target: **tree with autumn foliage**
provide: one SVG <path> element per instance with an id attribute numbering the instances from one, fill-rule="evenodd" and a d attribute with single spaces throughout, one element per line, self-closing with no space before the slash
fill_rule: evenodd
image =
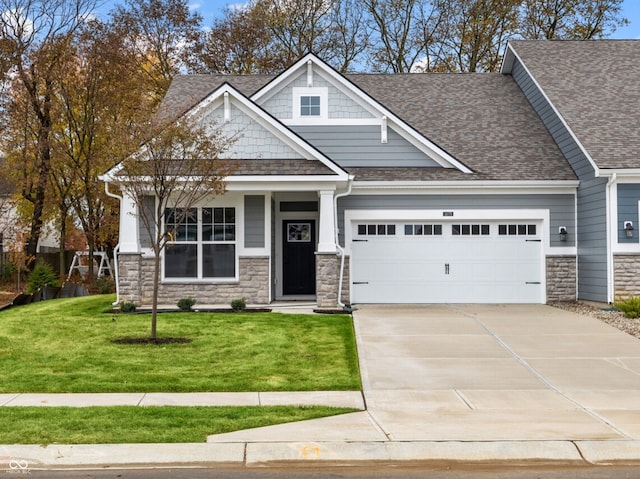
<path id="1" fill-rule="evenodd" d="M 115 33 L 138 66 L 139 81 L 151 89 L 156 106 L 164 96 L 173 78 L 184 66 L 194 63 L 192 59 L 196 44 L 202 35 L 202 16 L 192 12 L 185 0 L 125 0 L 125 4 L 117 7 L 111 14 L 111 23 Z"/>
<path id="2" fill-rule="evenodd" d="M 93 276 L 93 252 L 100 249 L 107 249 L 114 244 L 113 238 L 117 237 L 117 223 L 111 219 L 117 207 L 113 198 L 107 196 L 98 176 L 112 166 L 116 160 L 137 147 L 136 140 L 131 134 L 131 125 L 142 120 L 141 113 L 149 111 L 152 94 L 140 80 L 135 61 L 124 46 L 121 38 L 110 25 L 92 21 L 86 24 L 68 44 L 60 67 L 55 70 L 55 78 L 59 88 L 56 106 L 55 151 L 57 156 L 52 171 L 52 182 L 59 195 L 61 229 L 64 228 L 65 208 L 73 211 L 74 217 L 81 225 L 86 237 L 89 253 L 89 276 Z"/>
<path id="3" fill-rule="evenodd" d="M 60 61 L 66 40 L 76 32 L 84 18 L 95 6 L 95 0 L 0 0 L 0 42 L 3 71 L 3 78 L 11 85 L 3 92 L 2 107 L 7 114 L 14 114 L 14 118 L 4 119 L 8 129 L 3 132 L 2 148 L 8 162 L 16 173 L 15 177 L 21 198 L 30 205 L 29 235 L 26 244 L 26 254 L 35 255 L 45 218 L 50 185 L 50 178 L 53 159 L 53 144 L 52 140 L 53 124 L 52 110 L 58 86 L 52 77 L 54 68 Z"/>

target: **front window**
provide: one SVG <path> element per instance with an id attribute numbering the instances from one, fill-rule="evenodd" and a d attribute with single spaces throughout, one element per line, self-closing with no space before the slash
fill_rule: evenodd
<path id="1" fill-rule="evenodd" d="M 234 278 L 236 266 L 236 225 L 235 208 L 214 207 L 216 208 L 192 208 L 186 209 L 178 208 L 165 210 L 165 231 L 169 236 L 169 240 L 165 249 L 165 256 L 164 269 L 166 278 L 190 278 L 199 279 L 222 278 Z"/>

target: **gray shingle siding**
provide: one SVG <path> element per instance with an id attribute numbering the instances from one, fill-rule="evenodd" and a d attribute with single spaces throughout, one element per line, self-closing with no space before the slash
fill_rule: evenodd
<path id="1" fill-rule="evenodd" d="M 463 195 L 459 196 L 453 195 L 434 196 L 428 195 L 387 195 L 383 196 L 363 195 L 352 195 L 339 200 L 338 207 L 340 242 L 344 246 L 344 211 L 348 209 L 368 210 L 375 209 L 407 209 L 432 209 L 436 210 L 447 209 L 481 209 L 486 211 L 487 217 L 491 218 L 490 209 L 548 209 L 550 213 L 550 234 L 551 246 L 573 246 L 575 235 L 570 235 L 567 242 L 561 242 L 557 233 L 559 226 L 566 226 L 570 232 L 575 232 L 574 196 L 565 194 L 550 195 Z"/>
<path id="2" fill-rule="evenodd" d="M 244 224 L 245 228 L 244 235 L 244 246 L 247 248 L 261 248 L 265 246 L 265 197 L 262 195 L 246 195 L 244 198 Z"/>
<path id="3" fill-rule="evenodd" d="M 366 126 L 353 125 L 349 126 L 317 126 L 294 126 L 290 128 L 342 167 L 435 167 L 439 165 L 389 127 L 387 131 L 388 143 L 381 143 L 381 130 L 379 126 L 372 125 Z"/>
<path id="4" fill-rule="evenodd" d="M 619 184 L 617 187 L 617 204 L 618 212 L 617 221 L 618 241 L 621 243 L 638 243 L 638 219 L 638 206 L 640 199 L 640 184 Z M 633 237 L 627 237 L 624 228 L 624 221 L 632 221 L 634 229 Z"/>
<path id="5" fill-rule="evenodd" d="M 607 302 L 607 280 L 608 276 L 606 230 L 606 179 L 595 178 L 595 173 L 588 159 L 539 89 L 516 58 L 512 72 L 514 78 L 542 120 L 580 180 L 577 198 L 578 230 L 578 298 L 588 300 Z"/>

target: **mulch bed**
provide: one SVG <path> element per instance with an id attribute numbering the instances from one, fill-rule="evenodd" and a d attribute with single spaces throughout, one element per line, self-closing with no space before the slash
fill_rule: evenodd
<path id="1" fill-rule="evenodd" d="M 172 337 L 166 337 L 162 338 L 158 338 L 154 339 L 150 338 L 121 338 L 111 341 L 116 344 L 134 345 L 139 344 L 152 344 L 156 345 L 175 344 L 187 344 L 192 342 L 192 339 L 188 338 Z"/>

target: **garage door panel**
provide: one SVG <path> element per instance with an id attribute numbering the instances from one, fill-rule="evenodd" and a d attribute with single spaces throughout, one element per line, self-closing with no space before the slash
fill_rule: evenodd
<path id="1" fill-rule="evenodd" d="M 485 302 L 538 303 L 543 301 L 542 290 L 543 286 L 542 245 L 538 237 L 510 236 L 498 236 L 497 223 L 491 226 L 492 236 L 453 236 L 447 233 L 452 230 L 444 223 L 441 236 L 404 236 L 370 237 L 363 241 L 353 241 L 351 257 L 352 301 L 358 303 L 443 303 Z M 396 224 L 396 231 L 404 232 L 403 224 Z"/>

